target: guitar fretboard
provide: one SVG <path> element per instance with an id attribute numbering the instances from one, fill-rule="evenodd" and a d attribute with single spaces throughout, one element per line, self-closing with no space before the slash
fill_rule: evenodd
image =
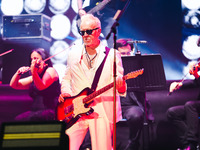
<path id="1" fill-rule="evenodd" d="M 100 10 L 104 8 L 106 4 L 110 2 L 112 0 L 105 0 L 101 2 L 96 6 L 86 13 L 93 14 Z"/>
<path id="2" fill-rule="evenodd" d="M 114 82 L 113 82 L 109 84 L 103 88 L 99 89 L 98 91 L 94 92 L 83 99 L 83 103 L 89 103 L 93 100 L 92 99 L 106 91 L 110 89 L 114 86 Z M 123 77 L 123 80 L 127 80 L 128 76 L 127 75 Z"/>

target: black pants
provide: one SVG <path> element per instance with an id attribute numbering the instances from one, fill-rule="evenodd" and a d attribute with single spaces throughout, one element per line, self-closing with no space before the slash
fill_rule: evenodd
<path id="1" fill-rule="evenodd" d="M 200 105 L 200 101 L 188 101 L 185 105 L 177 106 L 172 107 L 168 109 L 167 114 L 168 119 L 172 122 L 177 129 L 176 129 L 179 142 L 180 142 L 180 146 L 183 147 L 186 145 L 188 145 L 190 141 L 194 142 L 198 142 L 198 131 L 199 119 Z"/>

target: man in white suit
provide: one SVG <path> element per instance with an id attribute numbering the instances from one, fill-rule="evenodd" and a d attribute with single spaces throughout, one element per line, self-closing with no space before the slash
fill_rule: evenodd
<path id="1" fill-rule="evenodd" d="M 66 97 L 75 96 L 78 102 L 82 103 L 83 99 L 79 99 L 79 93 L 89 86 L 91 90 L 96 71 L 104 60 L 107 53 L 107 56 L 95 89 L 96 91 L 103 88 L 114 81 L 113 69 L 114 59 L 114 49 L 108 49 L 100 42 L 99 38 L 101 31 L 101 24 L 98 18 L 90 14 L 87 14 L 81 17 L 80 31 L 83 41 L 83 45 L 79 49 L 71 51 L 68 56 L 66 72 L 61 84 L 61 94 L 59 98 L 59 102 L 62 103 Z M 80 118 L 70 127 L 66 130 L 66 134 L 70 137 L 70 150 L 78 150 L 88 130 L 90 131 L 92 147 L 93 150 L 112 150 L 112 142 L 113 120 L 113 103 L 114 97 L 113 86 L 111 88 L 105 91 L 101 94 L 93 99 L 92 103 L 90 103 L 90 107 L 95 111 L 89 115 L 85 115 Z M 116 50 L 116 100 L 116 121 L 122 120 L 121 112 L 120 99 L 119 94 L 124 94 L 126 91 L 126 82 L 122 79 L 123 75 L 123 70 L 121 58 L 120 53 Z M 66 99 L 65 103 L 68 101 Z M 75 105 L 74 108 L 75 111 Z"/>

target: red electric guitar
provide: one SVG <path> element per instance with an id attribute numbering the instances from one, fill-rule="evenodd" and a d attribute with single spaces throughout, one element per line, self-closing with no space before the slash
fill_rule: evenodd
<path id="1" fill-rule="evenodd" d="M 66 128 L 68 128 L 72 126 L 78 119 L 85 115 L 90 115 L 94 111 L 91 107 L 87 107 L 88 105 L 92 103 L 94 98 L 99 95 L 108 90 L 114 86 L 114 82 L 113 82 L 108 85 L 102 88 L 97 91 L 93 92 L 93 93 L 88 95 L 88 92 L 89 94 L 91 90 L 88 88 L 86 88 L 79 93 L 78 95 L 71 97 L 67 97 L 64 102 L 59 104 L 57 108 L 57 119 L 61 121 L 65 121 L 66 123 Z M 127 79 L 135 78 L 139 75 L 143 74 L 144 69 L 142 69 L 132 72 L 129 73 L 122 78 L 125 80 L 129 80 Z"/>

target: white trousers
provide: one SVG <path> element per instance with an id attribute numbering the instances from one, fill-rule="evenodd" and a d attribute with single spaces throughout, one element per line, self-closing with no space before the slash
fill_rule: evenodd
<path id="1" fill-rule="evenodd" d="M 69 150 L 79 150 L 80 145 L 81 145 L 88 130 L 89 129 L 90 131 L 92 147 L 92 150 L 112 150 L 112 132 L 113 127 L 111 123 L 109 122 L 107 118 L 95 118 L 90 119 L 82 117 L 82 118 L 79 119 L 73 126 L 66 130 L 66 133 L 69 137 Z"/>

